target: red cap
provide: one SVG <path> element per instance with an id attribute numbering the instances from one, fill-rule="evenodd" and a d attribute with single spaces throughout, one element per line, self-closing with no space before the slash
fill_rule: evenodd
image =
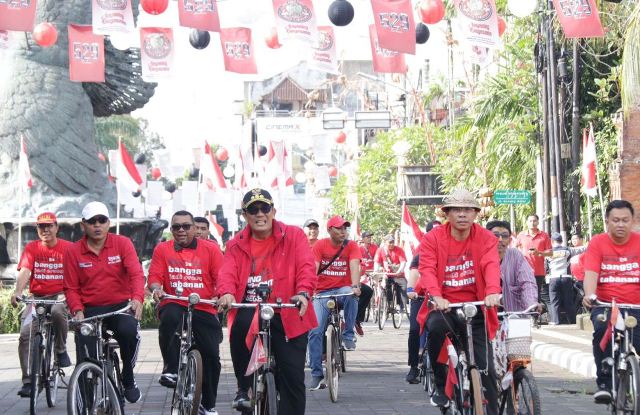
<path id="1" fill-rule="evenodd" d="M 332 227 L 339 228 L 343 226 L 350 227 L 350 222 L 346 221 L 345 219 L 338 215 L 336 215 L 329 219 L 327 223 L 327 229 L 328 229 Z"/>
<path id="2" fill-rule="evenodd" d="M 38 224 L 50 224 L 57 223 L 57 218 L 55 214 L 51 212 L 44 212 L 39 215 L 38 216 L 36 222 Z"/>

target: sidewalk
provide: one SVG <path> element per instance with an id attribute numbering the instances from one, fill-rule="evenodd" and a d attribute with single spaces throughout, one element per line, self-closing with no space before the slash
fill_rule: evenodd
<path id="1" fill-rule="evenodd" d="M 543 326 L 539 329 L 533 329 L 532 334 L 533 339 L 532 348 L 532 355 L 535 360 L 541 360 L 566 369 L 573 373 L 578 374 L 587 378 L 595 378 L 596 370 L 592 352 L 592 333 L 581 329 L 575 325 L 562 325 L 558 326 Z"/>

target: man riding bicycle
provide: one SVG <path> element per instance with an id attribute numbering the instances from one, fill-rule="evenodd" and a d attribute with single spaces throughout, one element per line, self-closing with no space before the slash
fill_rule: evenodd
<path id="1" fill-rule="evenodd" d="M 36 222 L 39 241 L 33 241 L 26 245 L 18 266 L 18 276 L 14 292 L 11 298 L 12 306 L 17 307 L 17 297 L 21 296 L 28 282 L 29 284 L 29 291 L 35 298 L 54 299 L 63 291 L 63 257 L 65 251 L 71 242 L 57 238 L 58 227 L 56 214 L 49 212 L 43 212 L 37 218 Z M 28 363 L 30 338 L 36 328 L 33 323 L 25 323 L 25 319 L 31 315 L 32 307 L 27 307 L 22 316 L 23 323 L 20 332 L 18 349 L 23 385 L 17 394 L 22 397 L 29 397 L 31 389 Z M 63 303 L 52 306 L 51 313 L 52 322 L 57 333 L 55 337 L 55 352 L 57 356 L 59 367 L 68 367 L 72 365 L 66 349 L 66 341 L 68 329 L 67 319 L 68 309 Z"/>
<path id="2" fill-rule="evenodd" d="M 383 239 L 384 245 L 377 250 L 374 260 L 374 268 L 376 272 L 387 272 L 386 285 L 385 289 L 387 298 L 390 301 L 396 300 L 400 302 L 401 312 L 405 312 L 405 306 L 408 302 L 406 289 L 408 284 L 404 276 L 404 270 L 407 260 L 404 251 L 395 245 L 395 239 L 393 235 L 388 235 Z M 401 288 L 397 291 L 401 294 L 401 299 L 392 299 L 392 286 L 395 283 Z"/>
<path id="3" fill-rule="evenodd" d="M 435 391 L 431 401 L 433 406 L 448 407 L 449 401 L 444 391 L 447 374 L 446 366 L 438 362 L 438 356 L 448 334 L 453 335 L 453 343 L 459 347 L 465 347 L 466 332 L 464 323 L 448 312 L 450 302 L 469 302 L 483 300 L 486 307 L 494 307 L 500 304 L 500 268 L 496 237 L 490 232 L 474 222 L 481 208 L 473 195 L 468 190 L 458 189 L 445 199 L 445 203 L 442 208 L 446 215 L 448 222 L 425 234 L 419 247 L 420 262 L 419 266 L 420 278 L 415 289 L 432 297 L 433 309 L 429 312 L 426 301 L 422 306 L 418 320 L 422 327 L 425 322 L 429 337 L 427 345 L 430 358 L 434 365 L 435 381 Z M 472 328 L 475 361 L 480 372 L 487 402 L 487 414 L 494 415 L 498 412 L 497 385 L 491 349 L 486 340 L 494 338 L 498 325 L 496 309 L 487 309 L 473 317 Z"/>
<path id="4" fill-rule="evenodd" d="M 64 256 L 64 290 L 69 310 L 76 320 L 116 311 L 130 304 L 134 315 L 120 314 L 104 319 L 105 327 L 112 330 L 119 345 L 122 359 L 122 374 L 125 399 L 132 403 L 139 401 L 142 395 L 136 384 L 133 371 L 140 341 L 138 320 L 142 317 L 145 278 L 138 256 L 130 239 L 123 236 L 109 233 L 110 222 L 108 208 L 102 202 L 90 202 L 83 208 L 81 225 L 86 236 L 69 246 Z M 90 356 L 96 357 L 98 352 L 95 348 L 96 341 L 90 336 L 84 336 L 78 332 L 76 343 L 77 362 L 84 360 L 86 348 Z"/>
<path id="5" fill-rule="evenodd" d="M 623 200 L 614 200 L 607 205 L 605 213 L 607 233 L 597 235 L 592 238 L 584 255 L 584 265 L 585 269 L 583 305 L 591 309 L 591 297 L 594 293 L 600 301 L 611 302 L 614 298 L 617 303 L 634 304 L 640 305 L 640 233 L 632 232 L 634 224 L 634 209 L 630 202 Z M 594 402 L 608 404 L 611 400 L 611 376 L 603 373 L 602 361 L 607 356 L 611 356 L 611 340 L 603 349 L 600 343 L 608 328 L 611 313 L 604 313 L 607 317 L 606 321 L 599 321 L 598 316 L 603 314 L 603 309 L 595 306 L 592 310 L 591 318 L 594 327 L 593 340 L 593 354 L 597 370 L 596 379 L 598 390 L 594 395 Z M 640 351 L 640 330 L 632 330 L 633 336 L 632 342 L 635 349 Z M 629 309 L 628 314 L 640 320 L 640 311 Z"/>
<path id="6" fill-rule="evenodd" d="M 171 229 L 173 240 L 158 244 L 154 251 L 149 270 L 148 285 L 153 294 L 154 299 L 161 302 L 158 310 L 159 326 L 159 342 L 164 364 L 163 372 L 159 380 L 160 385 L 175 389 L 177 376 L 180 350 L 180 340 L 176 333 L 182 326 L 183 316 L 188 307 L 187 301 L 171 299 L 162 301 L 164 293 L 176 296 L 176 288 L 180 285 L 183 289 L 181 296 L 187 297 L 192 293 L 196 293 L 203 299 L 211 299 L 215 296 L 216 279 L 223 262 L 223 256 L 217 245 L 195 238 L 196 229 L 194 219 L 188 211 L 177 211 L 171 219 Z M 204 372 L 202 401 L 199 413 L 205 415 L 217 415 L 216 406 L 217 391 L 221 368 L 219 352 L 219 345 L 221 338 L 221 328 L 216 309 L 207 303 L 196 304 L 193 314 L 193 331 L 198 349 L 202 355 Z"/>

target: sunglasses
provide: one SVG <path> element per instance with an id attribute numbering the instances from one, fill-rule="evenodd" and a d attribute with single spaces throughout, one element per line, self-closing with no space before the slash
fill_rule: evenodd
<path id="1" fill-rule="evenodd" d="M 106 224 L 109 220 L 110 219 L 105 216 L 96 216 L 89 219 L 83 221 L 90 225 L 94 225 L 97 223 L 102 224 Z"/>
<path id="2" fill-rule="evenodd" d="M 506 233 L 502 233 L 494 232 L 493 234 L 499 239 L 508 239 L 510 238 L 510 234 Z"/>
<path id="3" fill-rule="evenodd" d="M 256 215 L 259 211 L 265 214 L 267 214 L 271 212 L 272 208 L 272 206 L 267 204 L 261 204 L 257 205 L 253 204 L 246 208 L 245 210 L 248 214 L 252 215 Z"/>
<path id="4" fill-rule="evenodd" d="M 182 229 L 188 232 L 193 225 L 191 224 L 174 224 L 172 225 L 171 226 L 171 230 L 174 232 L 178 232 Z"/>
<path id="5" fill-rule="evenodd" d="M 45 230 L 53 227 L 55 225 L 53 224 L 48 223 L 46 224 L 37 224 L 37 228 L 41 230 Z"/>

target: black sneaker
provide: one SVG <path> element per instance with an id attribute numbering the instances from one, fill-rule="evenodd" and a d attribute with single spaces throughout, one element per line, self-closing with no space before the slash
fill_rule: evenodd
<path id="1" fill-rule="evenodd" d="M 405 378 L 408 383 L 411 384 L 416 384 L 420 383 L 419 375 L 419 371 L 417 367 L 413 366 L 412 366 L 409 371 Z"/>
<path id="2" fill-rule="evenodd" d="M 243 411 L 247 409 L 251 409 L 251 402 L 248 395 L 247 391 L 243 390 L 238 390 L 234 399 L 232 403 L 232 408 L 239 411 Z"/>
<path id="3" fill-rule="evenodd" d="M 141 393 L 136 384 L 133 385 L 129 387 L 125 387 L 124 394 L 125 399 L 130 403 L 134 403 L 138 402 L 141 398 Z"/>
<path id="4" fill-rule="evenodd" d="M 439 390 L 439 388 L 435 388 L 434 392 L 430 399 L 431 405 L 434 406 L 444 408 L 448 408 L 450 403 L 448 398 L 446 396 L 443 391 Z"/>
<path id="5" fill-rule="evenodd" d="M 29 384 L 23 384 L 20 390 L 17 392 L 18 396 L 22 397 L 23 398 L 29 398 L 31 394 L 31 385 Z"/>
<path id="6" fill-rule="evenodd" d="M 163 386 L 168 388 L 172 388 L 172 389 L 176 387 L 177 376 L 176 374 L 168 373 L 163 373 L 160 378 L 159 380 L 159 384 Z"/>
<path id="7" fill-rule="evenodd" d="M 66 352 L 58 353 L 57 356 L 58 365 L 61 369 L 62 368 L 70 367 L 72 364 L 69 356 L 67 352 L 65 351 Z"/>
<path id="8" fill-rule="evenodd" d="M 594 394 L 594 400 L 596 404 L 608 404 L 611 402 L 612 398 L 611 392 L 602 386 L 598 388 L 598 389 Z"/>

